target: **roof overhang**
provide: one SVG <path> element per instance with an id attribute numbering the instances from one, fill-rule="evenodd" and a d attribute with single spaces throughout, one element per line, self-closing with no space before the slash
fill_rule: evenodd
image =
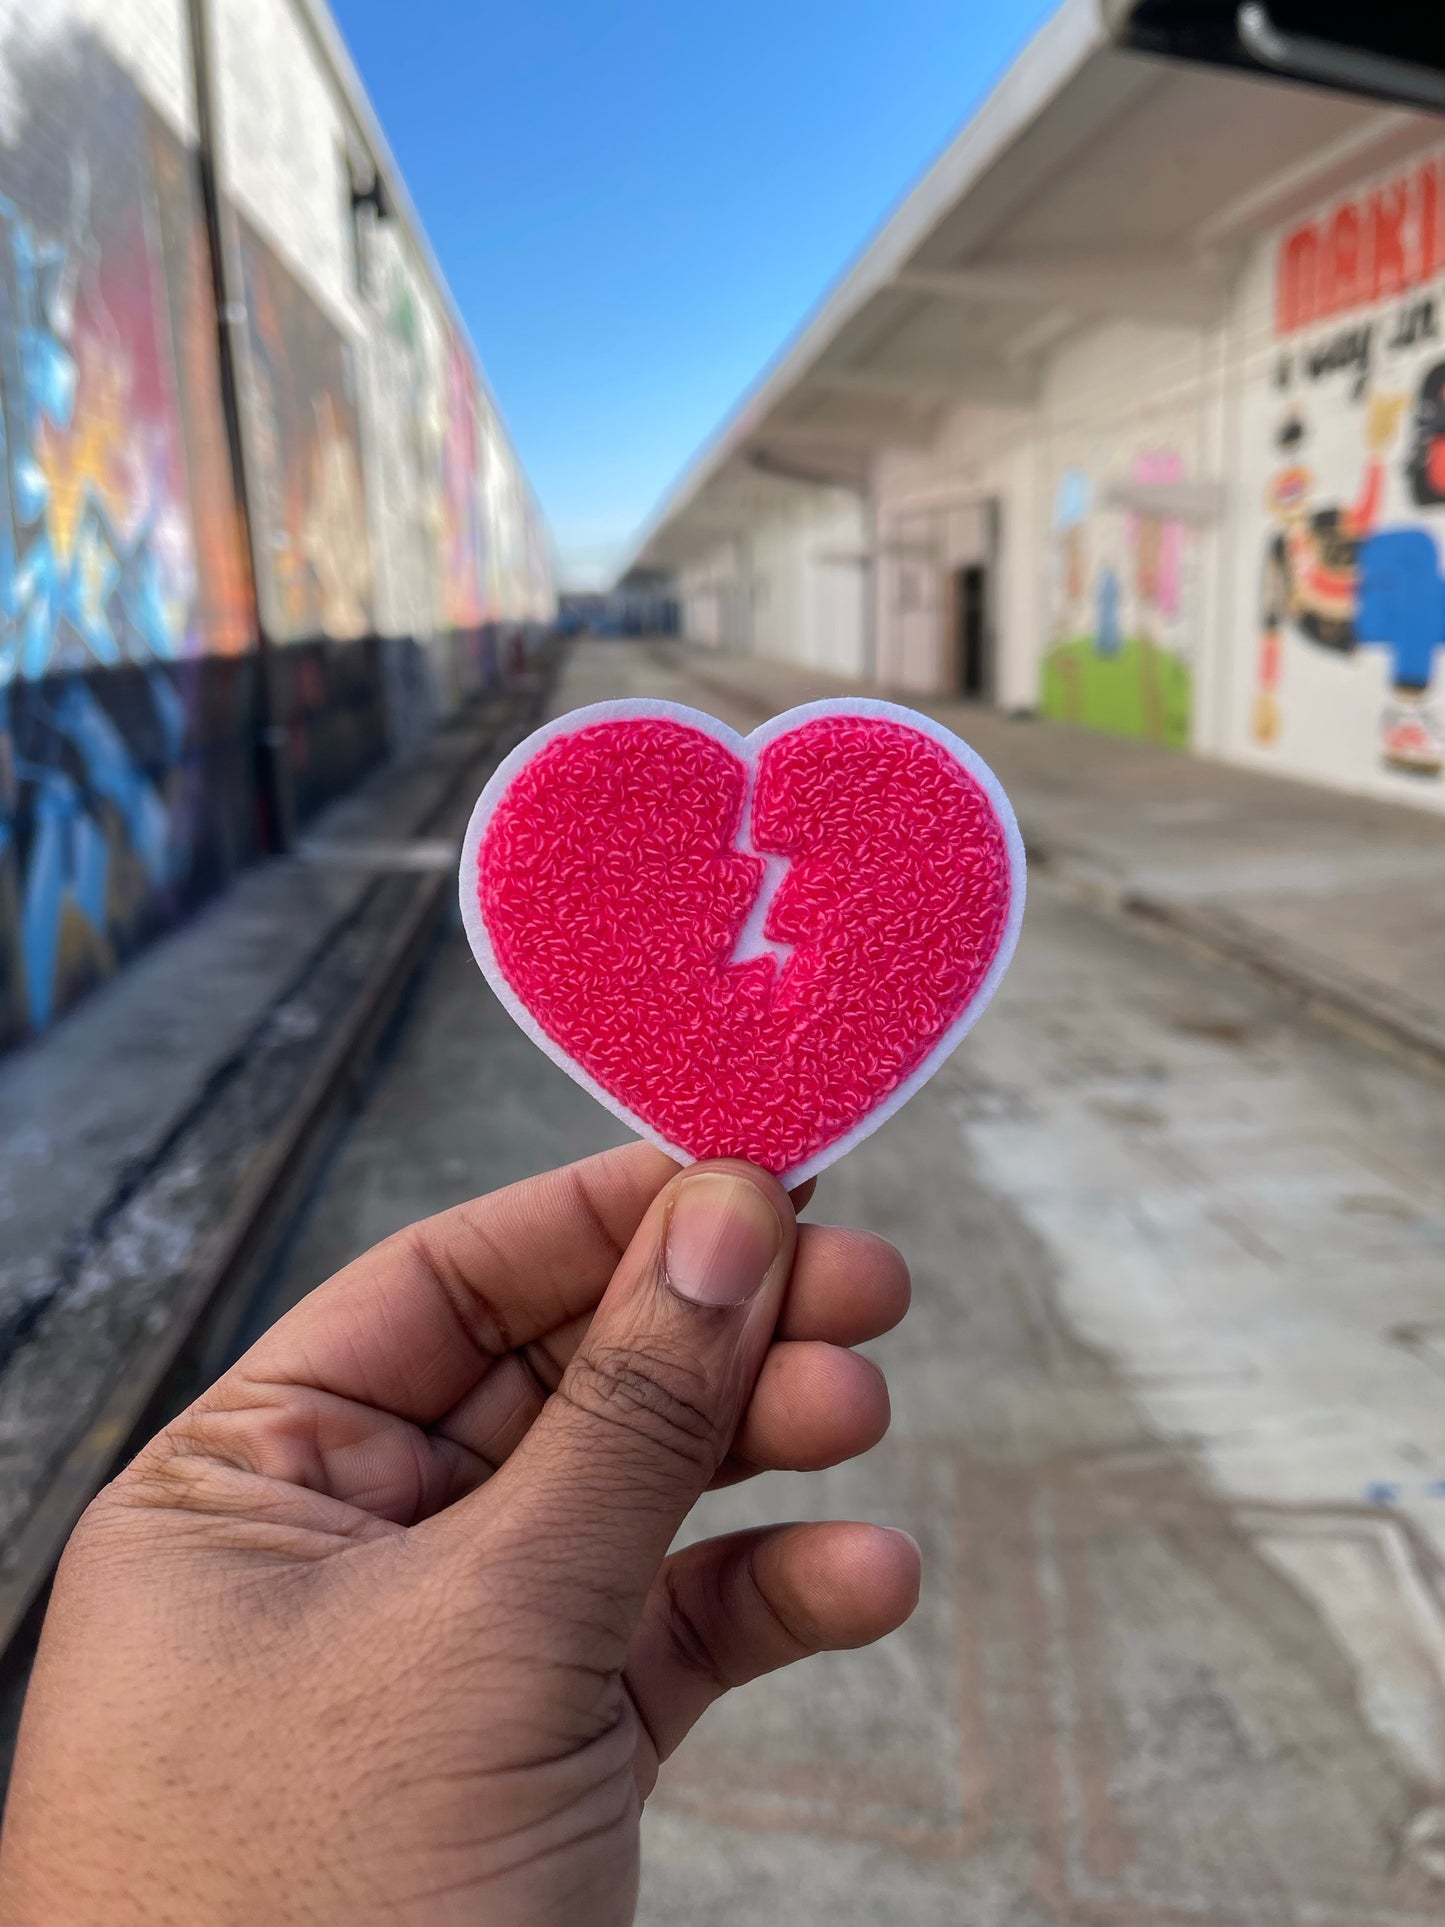
<path id="1" fill-rule="evenodd" d="M 1111 318 L 1198 329 L 1218 322 L 1250 242 L 1366 170 L 1387 165 L 1442 139 L 1439 119 L 1337 94 L 1119 50 L 1109 41 L 1097 0 L 1066 0 L 670 492 L 636 543 L 626 569 L 674 570 L 751 526 L 784 489 L 803 481 L 863 489 L 880 449 L 930 445 L 945 413 L 964 405 L 1015 411 L 1037 400 L 1045 357 L 1067 336 Z"/>

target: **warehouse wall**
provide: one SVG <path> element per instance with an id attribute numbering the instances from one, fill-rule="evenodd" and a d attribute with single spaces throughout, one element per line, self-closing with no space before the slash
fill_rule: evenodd
<path id="1" fill-rule="evenodd" d="M 222 882 L 256 847 L 256 816 L 246 724 L 254 708 L 251 607 L 225 453 L 203 219 L 190 158 L 184 20 L 179 8 L 6 7 L 0 10 L 0 371 L 6 445 L 0 482 L 0 1042 L 41 1027 L 154 931 Z"/>
<path id="2" fill-rule="evenodd" d="M 1053 357 L 1045 375 L 1040 425 L 1046 520 L 1038 535 L 1045 579 L 1046 638 L 1037 687 L 1038 705 L 1045 716 L 1182 748 L 1192 743 L 1205 618 L 1199 529 L 1186 521 L 1144 513 L 1137 505 L 1151 487 L 1199 482 L 1205 455 L 1207 362 L 1205 337 L 1198 331 L 1118 323 L 1098 329 Z"/>
<path id="3" fill-rule="evenodd" d="M 1244 278 L 1234 321 L 1239 447 L 1231 483 L 1239 504 L 1229 630 L 1223 641 L 1225 748 L 1248 764 L 1445 810 L 1442 656 L 1445 652 L 1445 160 L 1444 150 L 1417 163 L 1364 177 L 1353 189 L 1324 201 L 1257 248 Z"/>
<path id="4" fill-rule="evenodd" d="M 1014 638 L 1035 636 L 1037 625 L 1037 545 L 1034 508 L 1037 424 L 1027 410 L 970 406 L 950 412 L 929 449 L 887 449 L 877 457 L 872 475 L 877 527 L 876 608 L 877 662 L 880 681 L 919 693 L 956 691 L 962 679 L 954 586 L 958 570 L 974 564 L 985 570 L 987 618 L 994 644 L 993 699 L 1009 709 L 1033 701 L 1035 674 L 1032 657 L 1014 647 Z"/>
<path id="5" fill-rule="evenodd" d="M 679 572 L 677 584 L 684 635 L 708 645 L 745 650 L 854 678 L 866 673 L 868 532 L 865 504 L 859 492 L 777 478 L 757 490 L 761 502 L 746 536 L 723 539 Z"/>
<path id="6" fill-rule="evenodd" d="M 541 521 L 441 289 L 400 221 L 353 220 L 352 174 L 367 163 L 350 104 L 293 0 L 213 0 L 223 213 L 245 310 L 236 329 L 247 475 L 256 524 L 259 612 L 234 491 L 221 396 L 217 320 L 197 166 L 194 76 L 184 0 L 0 0 L 0 738 L 0 1047 L 42 1028 L 154 934 L 218 888 L 261 848 L 259 615 L 274 643 L 267 680 L 297 814 L 303 818 L 387 752 L 414 741 L 436 715 L 494 674 L 507 625 L 550 613 L 550 569 Z"/>
<path id="7" fill-rule="evenodd" d="M 1036 410 L 955 410 L 928 450 L 887 450 L 874 466 L 879 525 L 878 663 L 882 679 L 920 691 L 955 687 L 948 584 L 963 548 L 969 506 L 991 500 L 999 510 L 997 700 L 1081 725 L 1221 756 L 1278 772 L 1432 809 L 1445 809 L 1445 698 L 1440 694 L 1445 628 L 1445 152 L 1368 176 L 1263 240 L 1249 254 L 1222 322 L 1205 330 L 1105 323 L 1073 335 L 1047 359 Z M 1148 512 L 1149 491 L 1196 491 L 1190 515 Z"/>
<path id="8" fill-rule="evenodd" d="M 827 667 L 843 675 L 860 675 L 863 668 L 862 568 L 866 542 L 862 504 L 856 493 L 781 482 L 787 494 L 772 516 L 760 524 L 752 544 L 751 573 L 752 645 L 762 653 L 810 667 Z"/>
<path id="9" fill-rule="evenodd" d="M 445 537 L 445 507 L 441 487 L 446 436 L 443 374 L 448 321 L 405 236 L 393 224 L 366 218 L 360 234 L 371 343 L 364 365 L 363 417 L 370 423 L 369 530 L 375 564 L 374 601 L 377 627 L 385 639 L 409 639 L 415 649 L 389 648 L 387 704 L 394 742 L 403 748 L 423 738 L 434 716 L 454 706 L 461 693 L 449 639 L 450 619 L 442 569 Z"/>
<path id="10" fill-rule="evenodd" d="M 717 543 L 678 572 L 677 584 L 683 634 L 689 639 L 710 647 L 745 649 L 753 647 L 749 574 L 751 545 L 732 539 Z"/>

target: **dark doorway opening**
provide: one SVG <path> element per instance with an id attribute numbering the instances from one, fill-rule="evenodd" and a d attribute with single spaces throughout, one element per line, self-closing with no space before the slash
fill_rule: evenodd
<path id="1" fill-rule="evenodd" d="M 993 694 L 992 636 L 988 607 L 986 565 L 970 564 L 955 571 L 953 587 L 957 687 L 964 697 L 976 700 L 990 700 Z"/>

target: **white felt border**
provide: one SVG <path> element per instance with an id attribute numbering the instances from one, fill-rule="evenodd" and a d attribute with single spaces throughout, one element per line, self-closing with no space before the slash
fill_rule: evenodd
<path id="1" fill-rule="evenodd" d="M 745 738 L 712 716 L 684 705 L 656 699 L 616 699 L 578 708 L 542 726 L 511 751 L 490 778 L 473 809 L 462 846 L 459 870 L 460 913 L 473 954 L 493 992 L 518 1025 L 554 1063 L 622 1122 L 682 1165 L 696 1161 L 693 1155 L 661 1136 L 600 1085 L 549 1036 L 517 996 L 500 967 L 481 910 L 477 881 L 479 848 L 495 812 L 516 774 L 552 740 L 604 721 L 664 718 L 693 727 L 729 747 L 749 768 L 749 781 L 743 823 L 749 827 L 756 760 L 763 746 L 818 716 L 870 717 L 902 724 L 934 739 L 984 789 L 1003 829 L 1009 865 L 1011 904 L 994 961 L 965 1010 L 911 1074 L 856 1126 L 807 1161 L 778 1175 L 786 1187 L 794 1187 L 823 1170 L 879 1128 L 936 1072 L 976 1023 L 998 988 L 1014 953 L 1024 911 L 1026 862 L 1023 843 L 1009 798 L 993 772 L 969 746 L 938 722 L 903 706 L 871 698 L 843 698 L 807 703 L 771 718 Z"/>

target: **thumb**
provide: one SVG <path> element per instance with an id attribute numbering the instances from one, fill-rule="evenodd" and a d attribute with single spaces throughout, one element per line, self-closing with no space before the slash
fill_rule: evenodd
<path id="1" fill-rule="evenodd" d="M 719 1467 L 744 1413 L 773 1334 L 796 1245 L 796 1219 L 787 1194 L 772 1177 L 751 1165 L 730 1161 L 692 1166 L 658 1194 L 617 1267 L 584 1340 L 526 1438 L 477 1498 L 487 1501 L 491 1531 L 547 1534 L 532 1554 L 553 1583 L 559 1610 L 615 1637 L 619 1661 L 674 1534 Z"/>

